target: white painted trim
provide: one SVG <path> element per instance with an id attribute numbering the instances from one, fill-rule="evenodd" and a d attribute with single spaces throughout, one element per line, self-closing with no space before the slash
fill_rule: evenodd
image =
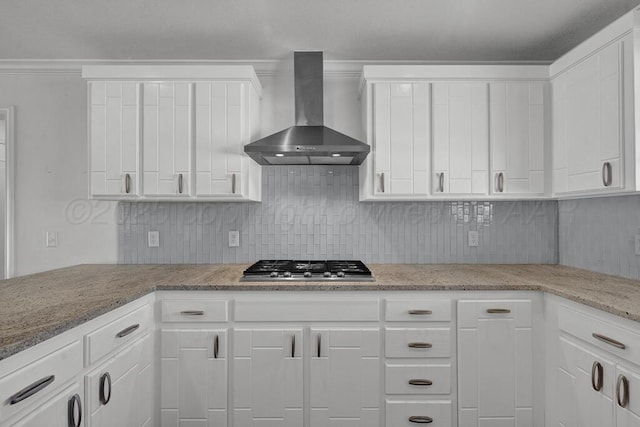
<path id="1" fill-rule="evenodd" d="M 491 80 L 524 80 L 528 81 L 537 80 L 548 81 L 548 65 L 477 65 L 469 64 L 467 65 L 404 65 L 400 66 L 392 65 L 364 65 L 362 76 L 368 82 L 379 80 L 390 81 L 394 80 L 401 81 L 424 80 L 445 80 L 449 81 L 462 80 L 480 80 L 484 81 Z"/>
<path id="2" fill-rule="evenodd" d="M 15 274 L 15 228 L 14 224 L 15 208 L 15 120 L 15 107 L 11 106 L 0 106 L 0 111 L 5 113 L 6 119 L 6 128 L 7 132 L 6 139 L 6 199 L 5 224 L 5 257 L 4 262 L 5 278 L 12 278 Z"/>

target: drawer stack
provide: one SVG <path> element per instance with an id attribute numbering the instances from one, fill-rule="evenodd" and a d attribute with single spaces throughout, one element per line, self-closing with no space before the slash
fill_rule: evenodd
<path id="1" fill-rule="evenodd" d="M 410 426 L 427 423 L 434 427 L 447 427 L 452 425 L 452 403 L 451 399 L 453 376 L 451 359 L 453 340 L 451 323 L 452 317 L 452 301 L 448 299 L 387 299 L 385 306 L 385 374 L 386 425 L 395 427 Z"/>

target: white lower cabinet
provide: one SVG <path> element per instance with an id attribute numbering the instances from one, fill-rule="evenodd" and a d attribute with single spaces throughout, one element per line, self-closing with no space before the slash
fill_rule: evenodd
<path id="1" fill-rule="evenodd" d="M 640 426 L 640 398 L 637 393 L 640 389 L 640 369 L 622 365 L 617 365 L 615 375 L 615 399 L 616 427 L 636 427 Z"/>
<path id="2" fill-rule="evenodd" d="M 10 425 L 18 427 L 81 427 L 86 425 L 83 416 L 82 395 L 83 397 L 83 385 L 79 382 L 75 382 L 63 390 L 31 411 L 25 417 Z"/>

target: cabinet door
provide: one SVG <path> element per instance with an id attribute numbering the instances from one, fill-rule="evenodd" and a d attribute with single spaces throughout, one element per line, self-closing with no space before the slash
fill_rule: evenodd
<path id="1" fill-rule="evenodd" d="M 374 195 L 428 195 L 428 179 L 430 128 L 429 94 L 430 86 L 426 83 L 378 83 L 373 85 L 374 91 L 373 101 L 374 129 L 373 147 L 374 163 Z"/>
<path id="2" fill-rule="evenodd" d="M 235 329 L 233 333 L 234 340 L 233 345 L 233 423 L 233 427 L 298 427 L 303 425 L 303 336 L 302 329 Z"/>
<path id="3" fill-rule="evenodd" d="M 161 427 L 176 427 L 188 425 L 207 427 L 227 427 L 227 368 L 228 364 L 227 353 L 227 329 L 163 329 L 161 333 L 161 355 L 160 364 L 161 386 Z"/>
<path id="4" fill-rule="evenodd" d="M 191 92 L 192 86 L 188 83 L 180 83 L 164 82 L 162 83 L 145 83 L 143 90 L 143 121 L 144 175 L 144 195 L 149 196 L 188 196 L 190 192 L 191 170 L 191 131 L 192 127 L 191 110 Z"/>
<path id="5" fill-rule="evenodd" d="M 311 386 L 310 405 L 311 427 L 341 426 L 345 419 L 349 419 L 349 426 L 371 427 L 379 425 L 379 410 L 381 389 L 380 380 L 381 365 L 380 360 L 380 332 L 379 328 L 354 329 L 321 329 L 311 328 L 311 361 L 310 380 Z"/>
<path id="6" fill-rule="evenodd" d="M 616 369 L 615 382 L 615 391 L 614 396 L 615 400 L 616 424 L 617 427 L 640 427 L 640 370 L 618 365 Z"/>
<path id="7" fill-rule="evenodd" d="M 83 391 L 82 384 L 78 383 L 74 383 L 51 398 L 34 408 L 28 411 L 28 415 L 9 425 L 17 427 L 41 427 L 45 426 L 50 427 L 81 427 L 85 425 L 82 412 L 83 396 Z"/>
<path id="8" fill-rule="evenodd" d="M 118 426 L 139 427 L 151 425 L 151 411 L 154 393 L 152 389 L 152 375 L 151 356 L 152 352 L 151 339 L 148 334 L 141 339 L 112 357 L 101 366 L 86 376 L 85 383 L 86 388 L 87 416 L 92 427 L 107 427 Z"/>
<path id="9" fill-rule="evenodd" d="M 544 83 L 525 83 L 490 83 L 490 124 L 492 179 L 491 192 L 495 194 L 544 194 L 544 142 L 545 138 L 544 119 Z"/>
<path id="10" fill-rule="evenodd" d="M 459 422 L 460 426 L 475 425 L 479 427 L 533 426 L 533 337 L 531 300 L 506 300 L 502 301 L 458 301 L 458 356 Z M 497 424 L 496 418 L 500 418 L 500 424 Z"/>
<path id="11" fill-rule="evenodd" d="M 222 83 L 196 83 L 195 90 L 196 187 L 196 194 L 200 196 L 231 196 L 240 198 L 243 194 L 245 165 L 244 144 L 249 142 L 250 122 L 247 118 L 249 113 L 249 91 L 248 84 L 240 83 Z"/>
<path id="12" fill-rule="evenodd" d="M 90 166 L 90 192 L 92 196 L 135 196 L 139 194 L 138 174 L 139 164 L 139 85 L 135 83 L 123 82 L 90 82 L 89 86 L 90 96 L 89 110 Z"/>
<path id="13" fill-rule="evenodd" d="M 433 170 L 432 185 L 434 194 L 444 193 L 449 194 L 487 194 L 488 190 L 489 119 L 488 114 L 488 85 L 484 83 L 434 83 L 432 87 L 433 93 Z"/>

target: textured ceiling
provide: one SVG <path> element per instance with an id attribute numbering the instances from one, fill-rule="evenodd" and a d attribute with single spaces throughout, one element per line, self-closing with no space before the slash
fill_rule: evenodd
<path id="1" fill-rule="evenodd" d="M 639 4 L 640 0 L 161 0 L 1 0 L 0 5 L 0 59 L 50 59 L 231 60 L 235 59 L 272 60 L 286 58 L 295 50 L 323 50 L 328 60 L 458 61 L 553 60 Z"/>

